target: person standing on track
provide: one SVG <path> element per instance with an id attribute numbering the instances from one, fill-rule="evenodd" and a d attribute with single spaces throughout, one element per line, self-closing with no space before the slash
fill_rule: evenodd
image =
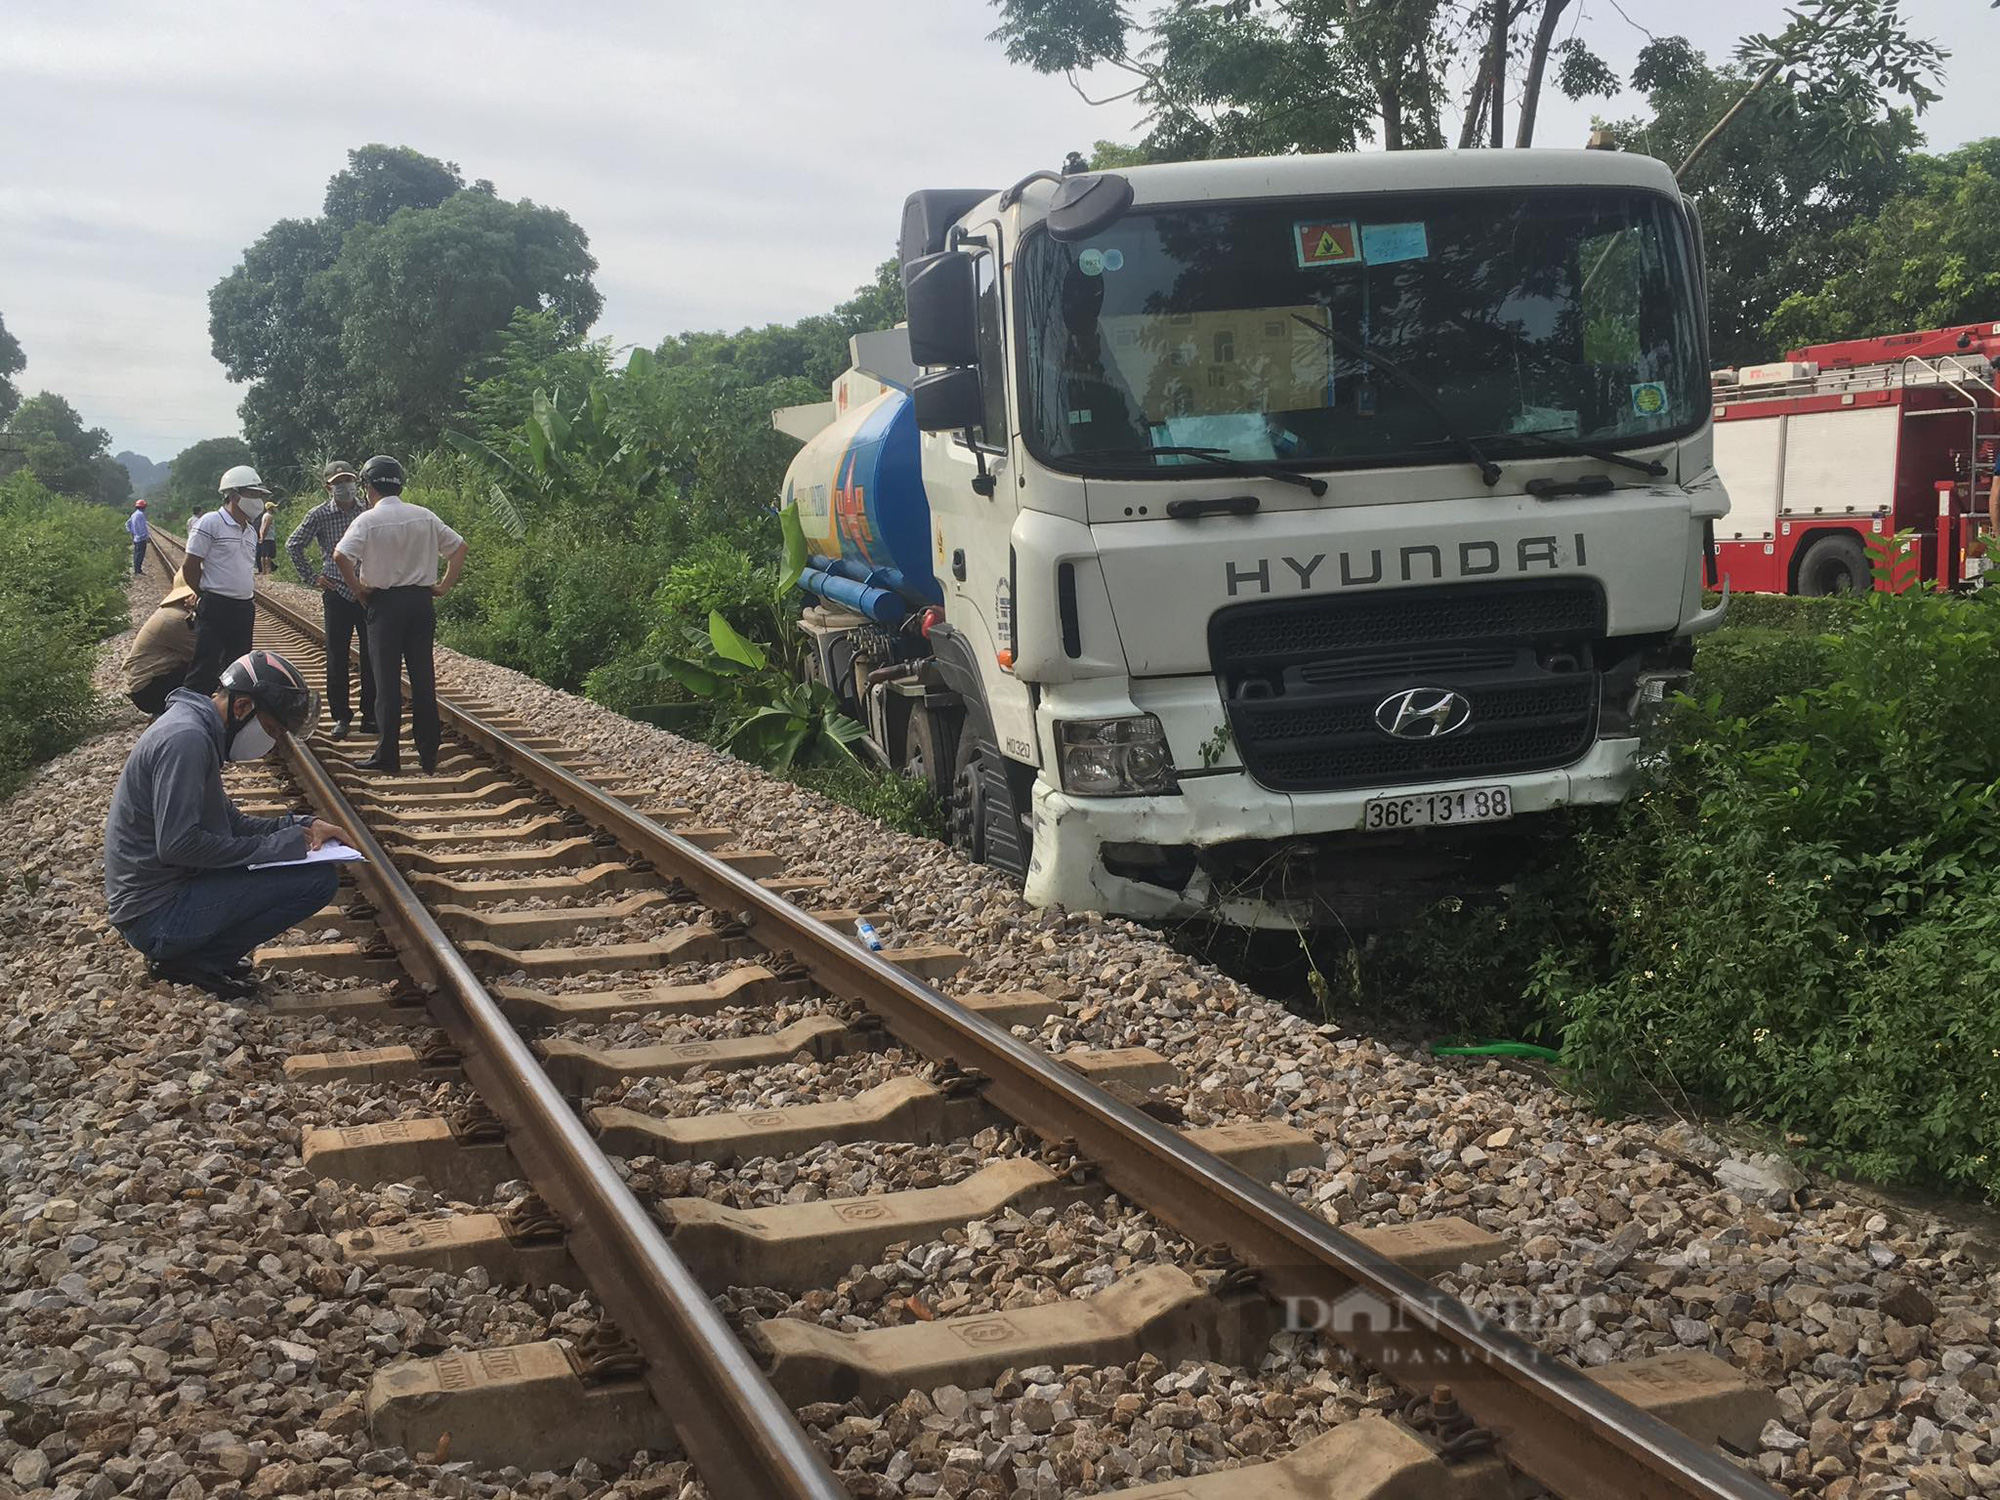
<path id="1" fill-rule="evenodd" d="M 257 572 L 261 574 L 275 574 L 277 569 L 276 558 L 277 547 L 276 530 L 278 524 L 275 499 L 267 498 L 258 521 Z"/>
<path id="2" fill-rule="evenodd" d="M 224 472 L 218 484 L 223 503 L 195 523 L 188 533 L 182 577 L 199 594 L 195 655 L 185 686 L 196 693 L 214 692 L 223 667 L 251 649 L 255 611 L 255 563 L 260 502 L 270 495 L 254 468 L 240 464 Z"/>
<path id="3" fill-rule="evenodd" d="M 446 595 L 461 577 L 468 543 L 430 510 L 401 500 L 405 471 L 394 458 L 380 454 L 363 464 L 360 474 L 372 507 L 354 520 L 336 545 L 335 559 L 349 587 L 367 610 L 369 655 L 376 680 L 377 746 L 373 755 L 359 764 L 366 769 L 400 771 L 401 675 L 406 665 L 411 684 L 412 735 L 422 769 L 435 770 L 441 736 L 434 673 L 435 599 Z M 444 578 L 438 582 L 439 556 L 447 558 Z"/>
<path id="4" fill-rule="evenodd" d="M 330 498 L 310 511 L 286 541 L 286 552 L 302 582 L 321 590 L 327 656 L 326 699 L 332 721 L 331 740 L 343 740 L 350 730 L 350 645 L 358 639 L 361 660 L 359 676 L 360 730 L 364 736 L 376 734 L 376 689 L 371 666 L 366 614 L 335 562 L 335 548 L 354 520 L 362 514 L 358 476 L 343 459 L 326 463 L 322 479 Z M 322 558 L 316 574 L 310 567 L 309 544 L 317 542 Z"/>
<path id="5" fill-rule="evenodd" d="M 183 685 L 195 652 L 195 592 L 182 580 L 177 580 L 136 634 L 128 651 L 124 665 L 130 701 L 149 716 L 156 717 L 163 713 L 168 696 Z"/>
<path id="6" fill-rule="evenodd" d="M 260 987 L 245 958 L 259 946 L 328 904 L 338 887 L 337 866 L 325 862 L 252 870 L 248 866 L 298 860 L 330 839 L 351 839 L 340 825 L 306 814 L 258 818 L 239 812 L 223 790 L 222 764 L 260 759 L 289 735 L 306 736 L 318 712 L 317 699 L 296 667 L 276 653 L 257 649 L 228 664 L 213 696 L 186 690 L 171 693 L 164 713 L 140 736 L 115 785 L 105 830 L 105 892 L 110 920 L 127 942 L 147 959 L 151 980 L 193 984 L 225 1000 L 250 999 Z"/>
<path id="7" fill-rule="evenodd" d="M 142 498 L 135 500 L 133 510 L 127 521 L 127 529 L 133 543 L 132 562 L 133 574 L 136 578 L 143 573 L 143 564 L 150 537 L 150 527 L 146 512 L 147 501 Z"/>

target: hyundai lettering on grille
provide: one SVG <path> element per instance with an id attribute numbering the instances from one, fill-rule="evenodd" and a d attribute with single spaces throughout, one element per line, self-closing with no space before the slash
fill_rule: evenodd
<path id="1" fill-rule="evenodd" d="M 1416 688 L 1392 695 L 1381 702 L 1374 711 L 1375 722 L 1384 733 L 1402 739 L 1428 739 L 1450 734 L 1465 727 L 1471 720 L 1471 704 L 1463 695 L 1447 689 Z"/>

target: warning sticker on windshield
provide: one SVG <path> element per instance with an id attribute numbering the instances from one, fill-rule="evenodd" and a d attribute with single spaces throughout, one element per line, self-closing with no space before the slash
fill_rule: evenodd
<path id="1" fill-rule="evenodd" d="M 1361 229 L 1362 258 L 1369 264 L 1377 265 L 1424 259 L 1428 256 L 1427 230 L 1424 222 L 1363 225 Z"/>
<path id="2" fill-rule="evenodd" d="M 1667 406 L 1667 391 L 1664 383 L 1655 381 L 1631 384 L 1630 389 L 1632 409 L 1635 415 L 1642 417 L 1654 417 L 1663 413 Z"/>
<path id="3" fill-rule="evenodd" d="M 1359 263 L 1361 257 L 1355 223 L 1351 221 L 1299 221 L 1294 224 L 1294 237 L 1297 265 L 1301 268 L 1315 268 Z"/>

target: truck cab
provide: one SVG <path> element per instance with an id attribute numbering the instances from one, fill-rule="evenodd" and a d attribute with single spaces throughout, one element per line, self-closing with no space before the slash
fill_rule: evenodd
<path id="1" fill-rule="evenodd" d="M 892 638 L 888 662 L 855 680 L 902 692 L 899 765 L 919 728 L 959 846 L 1021 875 L 1030 900 L 1151 918 L 1203 916 L 1258 926 L 1392 920 L 1437 895 L 1501 881 L 1538 825 L 1559 808 L 1619 801 L 1631 786 L 1651 710 L 1690 670 L 1693 637 L 1720 621 L 1701 594 L 1726 496 L 1714 473 L 1698 229 L 1664 165 L 1619 153 L 1520 151 L 1207 161 L 1025 180 L 1004 191 L 920 191 L 906 204 L 901 248 L 909 305 L 906 367 L 877 357 L 874 384 L 914 437 L 924 538 L 859 569 L 906 585 L 873 625 Z M 857 571 L 841 527 L 883 528 L 854 506 L 808 524 Z M 820 595 L 806 622 L 823 649 L 842 635 L 841 604 Z M 900 733 L 858 699 L 872 738 Z"/>

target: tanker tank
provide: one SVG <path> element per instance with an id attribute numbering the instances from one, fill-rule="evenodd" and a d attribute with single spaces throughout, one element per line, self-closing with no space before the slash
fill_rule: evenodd
<path id="1" fill-rule="evenodd" d="M 795 504 L 810 556 L 799 587 L 822 599 L 882 623 L 894 623 L 944 597 L 929 562 L 930 514 L 921 476 L 918 434 L 909 395 L 891 387 L 869 401 L 852 406 L 807 440 L 788 468 L 783 492 L 787 503 Z"/>

